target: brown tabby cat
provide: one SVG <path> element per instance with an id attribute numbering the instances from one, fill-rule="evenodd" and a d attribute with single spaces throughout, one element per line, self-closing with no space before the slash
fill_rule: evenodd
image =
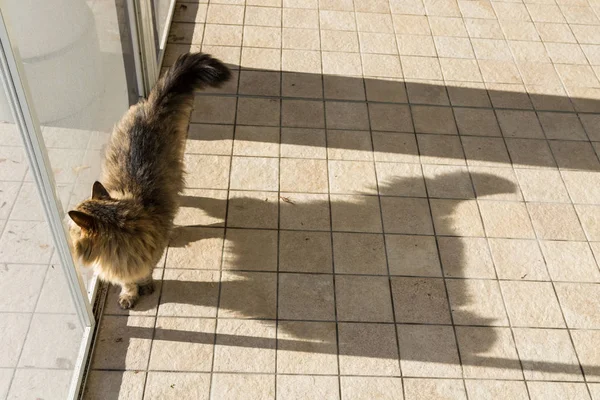
<path id="1" fill-rule="evenodd" d="M 178 196 L 184 187 L 184 169 L 183 158 L 190 114 L 193 106 L 194 89 L 209 86 L 218 87 L 231 77 L 230 70 L 221 62 L 204 53 L 183 54 L 157 83 L 148 98 L 131 107 L 113 131 L 104 162 L 102 182 L 94 182 L 91 198 L 82 202 L 69 215 L 72 220 L 71 235 L 76 256 L 86 265 L 94 265 L 101 279 L 121 286 L 119 305 L 125 309 L 133 307 L 140 295 L 152 293 L 154 289 L 152 272 L 168 243 L 173 221 L 178 208 Z"/>

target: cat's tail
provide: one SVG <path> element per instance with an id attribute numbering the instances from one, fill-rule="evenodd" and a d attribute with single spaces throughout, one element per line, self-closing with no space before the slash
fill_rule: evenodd
<path id="1" fill-rule="evenodd" d="M 218 87 L 231 78 L 231 72 L 221 61 L 203 53 L 187 53 L 180 56 L 164 75 L 158 81 L 148 97 L 147 104 L 150 108 L 150 114 L 156 117 L 163 118 L 173 113 L 178 113 L 192 107 L 194 90 L 209 87 Z"/>

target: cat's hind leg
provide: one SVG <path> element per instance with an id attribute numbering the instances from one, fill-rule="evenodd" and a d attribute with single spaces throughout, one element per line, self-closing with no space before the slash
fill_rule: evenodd
<path id="1" fill-rule="evenodd" d="M 155 286 L 153 278 L 151 272 L 150 275 L 145 278 L 137 283 L 139 287 L 139 294 L 142 295 L 149 295 L 153 293 L 155 289 Z"/>

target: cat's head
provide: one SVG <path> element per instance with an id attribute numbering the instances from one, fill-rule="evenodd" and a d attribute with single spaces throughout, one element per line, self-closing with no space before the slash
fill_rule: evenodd
<path id="1" fill-rule="evenodd" d="M 75 209 L 68 213 L 71 220 L 69 229 L 73 247 L 76 257 L 86 265 L 90 265 L 105 257 L 118 252 L 118 243 L 123 243 L 123 238 L 131 228 L 132 218 L 136 214 L 130 201 L 119 199 L 114 199 L 100 182 L 94 182 L 91 197 L 77 205 Z"/>

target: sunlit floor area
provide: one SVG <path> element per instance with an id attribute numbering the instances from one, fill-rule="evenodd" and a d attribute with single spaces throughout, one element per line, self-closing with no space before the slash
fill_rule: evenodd
<path id="1" fill-rule="evenodd" d="M 187 184 L 170 247 L 155 271 L 158 289 L 128 312 L 118 309 L 116 288 L 109 289 L 85 391 L 86 399 L 249 399 L 389 400 L 470 399 L 600 400 L 600 61 L 600 3 L 581 0 L 488 1 L 484 0 L 211 0 L 209 5 L 183 1 L 177 4 L 164 66 L 169 66 L 179 53 L 201 50 L 221 58 L 235 71 L 234 79 L 223 88 L 197 94 L 186 151 Z"/>

